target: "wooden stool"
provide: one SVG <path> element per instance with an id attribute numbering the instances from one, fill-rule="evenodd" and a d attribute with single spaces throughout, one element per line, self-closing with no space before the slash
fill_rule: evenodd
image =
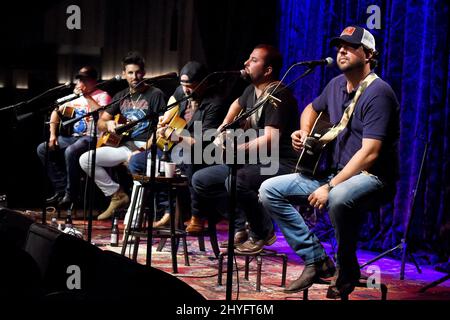
<path id="1" fill-rule="evenodd" d="M 182 230 L 176 228 L 176 216 L 174 208 L 174 199 L 176 199 L 179 187 L 186 186 L 188 182 L 186 176 L 177 176 L 172 178 L 160 177 L 156 177 L 155 192 L 166 190 L 168 193 L 170 220 L 170 228 L 157 228 L 153 229 L 152 237 L 166 239 L 171 238 L 171 249 L 173 273 L 178 273 L 177 260 L 178 240 L 182 238 L 184 250 L 185 265 L 189 267 L 189 261 L 187 248 L 186 233 Z M 131 209 L 122 246 L 122 255 L 125 255 L 126 248 L 129 240 L 129 235 L 134 236 L 134 243 L 132 259 L 135 260 L 137 259 L 138 248 L 141 237 L 146 237 L 147 235 L 144 219 L 144 214 L 139 214 L 145 211 L 139 209 L 137 223 L 133 223 L 133 217 L 136 213 L 135 209 L 138 203 L 139 193 L 141 192 L 144 199 L 150 185 L 150 177 L 139 175 L 133 175 L 133 179 L 141 184 L 135 184 L 136 189 L 132 200 L 130 204 Z M 134 227 L 131 225 L 137 225 Z"/>
<path id="2" fill-rule="evenodd" d="M 288 260 L 287 255 L 283 253 L 279 253 L 274 250 L 265 249 L 259 253 L 251 255 L 246 255 L 235 252 L 234 255 L 237 256 L 245 256 L 245 271 L 244 278 L 249 281 L 249 269 L 250 257 L 254 257 L 257 262 L 257 268 L 256 289 L 259 293 L 261 290 L 261 281 L 262 261 L 263 257 L 273 257 L 282 258 L 283 264 L 282 268 L 282 272 L 281 287 L 285 287 L 286 283 L 287 262 Z M 221 252 L 219 255 L 218 285 L 222 285 L 222 281 L 223 265 L 224 256 L 227 256 L 227 252 Z"/>

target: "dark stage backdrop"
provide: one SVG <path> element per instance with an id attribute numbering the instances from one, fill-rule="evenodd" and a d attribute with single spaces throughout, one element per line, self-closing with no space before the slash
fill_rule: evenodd
<path id="1" fill-rule="evenodd" d="M 411 241 L 416 253 L 420 249 L 437 253 L 444 257 L 449 254 L 448 229 L 445 225 L 450 219 L 449 199 L 450 195 L 449 180 L 450 176 L 449 157 L 450 120 L 449 75 L 449 2 L 442 0 L 419 1 L 381 0 L 337 1 L 333 0 L 307 1 L 284 0 L 279 2 L 278 13 L 278 24 L 279 46 L 284 56 L 285 68 L 298 61 L 324 58 L 328 56 L 336 58 L 336 51 L 328 46 L 330 38 L 338 35 L 348 25 L 355 24 L 366 27 L 367 19 L 372 15 L 366 11 L 370 5 L 377 5 L 380 9 L 381 24 L 379 29 L 370 30 L 376 38 L 377 48 L 381 53 L 376 73 L 391 84 L 401 104 L 400 172 L 401 178 L 397 186 L 397 194 L 394 202 L 377 213 L 371 214 L 363 230 L 366 247 L 373 249 L 388 249 L 399 243 L 407 222 L 426 141 L 430 144 L 423 171 L 423 180 L 417 192 L 416 203 L 411 228 Z M 294 88 L 301 110 L 317 96 L 331 78 L 339 74 L 337 67 L 319 69 L 297 84 Z M 288 77 L 288 82 L 296 78 L 303 70 L 296 69 Z"/>

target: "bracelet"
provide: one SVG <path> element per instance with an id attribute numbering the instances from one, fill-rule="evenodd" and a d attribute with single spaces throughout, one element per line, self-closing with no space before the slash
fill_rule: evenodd
<path id="1" fill-rule="evenodd" d="M 327 182 L 327 186 L 328 186 L 330 192 L 335 186 L 335 185 L 331 183 L 331 180 Z"/>

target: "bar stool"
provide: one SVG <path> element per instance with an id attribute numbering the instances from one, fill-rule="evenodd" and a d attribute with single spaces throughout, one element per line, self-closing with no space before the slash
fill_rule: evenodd
<path id="1" fill-rule="evenodd" d="M 261 284 L 262 262 L 264 257 L 272 257 L 281 258 L 283 263 L 282 266 L 282 272 L 281 287 L 285 287 L 286 283 L 286 279 L 287 265 L 288 258 L 286 254 L 282 253 L 278 253 L 276 250 L 265 249 L 259 253 L 250 255 L 246 255 L 235 252 L 234 255 L 237 256 L 245 256 L 245 265 L 244 278 L 249 281 L 249 271 L 250 257 L 254 257 L 257 262 L 257 268 L 256 289 L 259 293 L 261 290 Z M 227 252 L 222 252 L 219 254 L 218 281 L 218 285 L 222 285 L 222 281 L 223 265 L 224 256 L 228 256 Z"/>
<path id="2" fill-rule="evenodd" d="M 176 228 L 176 216 L 174 208 L 174 202 L 181 187 L 186 187 L 188 182 L 186 176 L 176 176 L 171 178 L 157 176 L 155 183 L 155 192 L 167 191 L 168 193 L 170 220 L 170 228 L 153 228 L 152 237 L 164 239 L 171 238 L 171 247 L 172 265 L 173 273 L 178 273 L 177 254 L 177 241 L 181 238 L 183 242 L 184 251 L 185 265 L 189 267 L 189 261 L 187 247 L 186 235 L 185 231 Z M 131 202 L 127 226 L 125 231 L 121 254 L 124 255 L 129 241 L 130 236 L 134 236 L 134 243 L 132 259 L 136 261 L 140 239 L 147 236 L 145 221 L 144 216 L 144 210 L 136 210 L 140 203 L 144 204 L 150 183 L 150 177 L 139 175 L 133 175 L 133 194 Z M 133 218 L 137 215 L 137 221 Z M 145 200 L 139 201 L 141 197 Z"/>

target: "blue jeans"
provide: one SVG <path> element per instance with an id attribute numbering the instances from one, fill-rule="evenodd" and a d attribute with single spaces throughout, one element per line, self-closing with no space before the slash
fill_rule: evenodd
<path id="1" fill-rule="evenodd" d="M 249 222 L 251 231 L 249 235 L 256 239 L 267 239 L 273 232 L 273 224 L 270 218 L 264 211 L 258 199 L 258 189 L 263 182 L 273 176 L 261 174 L 261 167 L 268 167 L 268 165 L 254 164 L 246 164 L 237 170 L 236 183 L 236 190 L 237 212 L 235 223 L 236 230 L 241 230 L 245 228 L 245 220 Z M 193 175 L 192 184 L 194 190 L 192 212 L 193 215 L 208 214 L 217 210 L 219 203 L 227 203 L 228 198 L 230 191 L 230 168 L 226 165 L 214 165 L 198 171 Z M 293 168 L 289 162 L 283 162 L 278 164 L 278 170 L 277 175 L 285 174 L 291 172 Z"/>
<path id="2" fill-rule="evenodd" d="M 65 192 L 74 198 L 78 195 L 80 176 L 80 170 L 79 159 L 81 155 L 89 149 L 89 145 L 92 140 L 91 136 L 73 137 L 59 136 L 58 139 L 59 148 L 53 151 L 49 150 L 48 157 L 47 172 L 55 191 L 59 193 Z M 45 158 L 46 142 L 42 142 L 37 148 L 37 154 L 44 166 L 45 164 Z"/>
<path id="3" fill-rule="evenodd" d="M 303 259 L 306 265 L 322 260 L 327 256 L 318 238 L 309 230 L 302 217 L 297 211 L 292 204 L 307 201 L 308 196 L 329 179 L 318 180 L 312 179 L 297 173 L 270 178 L 262 184 L 259 190 L 260 199 L 267 213 L 275 220 L 292 249 Z M 336 239 L 338 244 L 337 261 L 342 276 L 352 280 L 359 278 L 359 267 L 356 255 L 356 245 L 358 237 L 358 228 L 360 224 L 363 212 L 378 204 L 384 185 L 376 176 L 361 173 L 341 183 L 330 191 L 327 206 L 328 212 L 335 230 Z"/>

